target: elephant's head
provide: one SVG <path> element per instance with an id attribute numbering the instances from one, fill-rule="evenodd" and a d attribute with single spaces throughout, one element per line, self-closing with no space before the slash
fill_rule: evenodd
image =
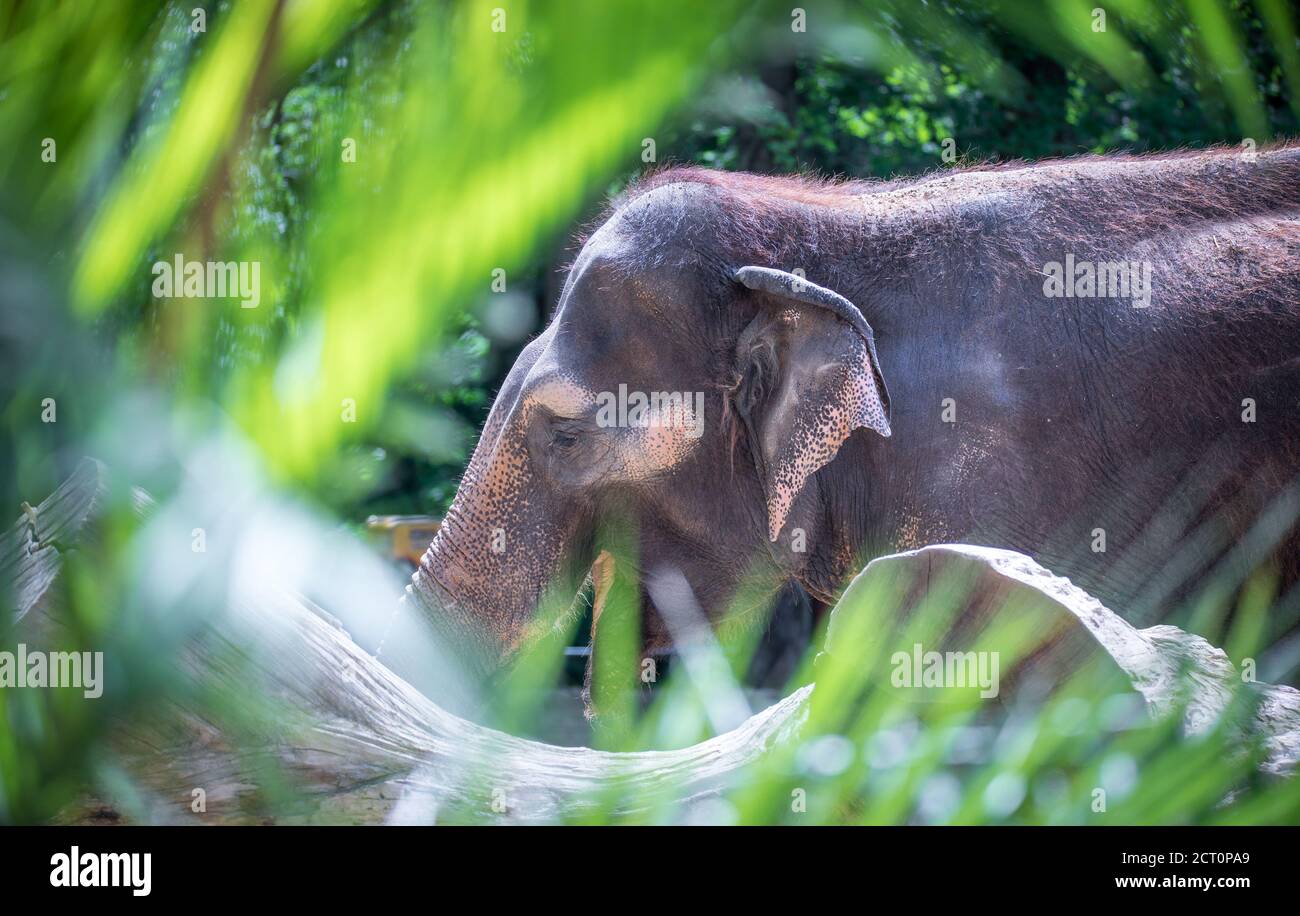
<path id="1" fill-rule="evenodd" d="M 696 182 L 672 182 L 626 200 L 586 243 L 573 265 L 552 321 L 522 352 L 497 397 L 453 504 L 423 562 L 416 584 L 434 592 L 453 628 L 490 668 L 517 649 L 543 593 L 556 576 L 591 563 L 592 533 L 605 513 L 626 512 L 639 521 L 638 573 L 675 567 L 711 620 L 727 610 L 744 576 L 769 584 L 768 595 L 800 571 L 817 512 L 800 508 L 812 478 L 858 428 L 889 436 L 888 399 L 870 328 L 857 308 L 839 294 L 795 274 L 797 262 L 772 263 L 776 250 L 738 223 L 727 189 Z M 669 635 L 643 589 L 643 631 L 649 648 L 667 646 Z"/>

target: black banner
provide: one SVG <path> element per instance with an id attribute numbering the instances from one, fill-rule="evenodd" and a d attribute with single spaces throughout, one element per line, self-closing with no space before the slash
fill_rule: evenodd
<path id="1" fill-rule="evenodd" d="M 1120 897 L 1199 894 L 1221 900 L 1260 890 L 1276 894 L 1294 887 L 1294 850 L 1300 831 L 1295 828 L 833 828 L 818 829 L 632 828 L 600 833 L 564 828 L 487 829 L 483 828 L 40 828 L 0 829 L 7 899 L 31 895 L 110 899 L 119 904 L 150 900 L 220 903 L 275 899 L 333 902 L 359 895 L 432 892 L 450 903 L 479 893 L 495 902 L 516 895 L 528 900 L 592 892 L 605 879 L 629 889 L 652 883 L 655 894 L 696 895 L 702 875 L 713 869 L 718 879 L 710 893 L 747 898 L 773 884 L 851 896 L 863 902 L 910 887 L 930 893 L 972 893 L 991 903 L 1031 893 L 1055 902 L 1103 893 Z"/>

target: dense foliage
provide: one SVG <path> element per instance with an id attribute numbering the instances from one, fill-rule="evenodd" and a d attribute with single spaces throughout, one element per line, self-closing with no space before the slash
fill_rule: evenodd
<path id="1" fill-rule="evenodd" d="M 174 662 L 248 583 L 281 579 L 333 612 L 332 597 L 370 621 L 401 587 L 386 581 L 359 597 L 312 549 L 374 512 L 442 513 L 493 396 L 523 342 L 539 329 L 559 295 L 574 232 L 637 174 L 677 161 L 728 169 L 888 177 L 986 160 L 1268 141 L 1300 132 L 1300 67 L 1295 18 L 1285 0 L 1114 0 L 1101 12 L 1081 0 L 932 0 L 717 2 L 342 0 L 145 0 L 132 4 L 0 0 L 0 503 L 12 512 L 52 491 L 87 453 L 104 461 L 114 479 L 94 535 L 68 552 L 52 595 L 67 624 L 64 642 L 112 658 L 111 687 L 93 706 L 72 690 L 6 691 L 0 698 L 0 822 L 47 820 L 90 786 L 142 820 L 156 801 L 121 768 L 111 740 L 114 726 L 153 722 L 177 696 L 193 701 L 228 738 L 282 733 L 271 698 L 255 683 L 198 684 Z M 851 765 L 820 782 L 808 810 L 835 820 L 1083 822 L 1089 814 L 1078 792 L 1118 766 L 1130 796 L 1113 820 L 1294 822 L 1300 803 L 1295 781 L 1257 786 L 1249 757 L 1228 758 L 1232 715 L 1206 741 L 1183 742 L 1169 720 L 1124 736 L 1056 729 L 1053 708 L 1017 712 L 1008 744 L 965 771 L 944 755 L 959 722 L 905 722 L 919 754 L 876 769 L 856 749 L 912 714 L 887 701 L 832 708 L 810 734 L 850 748 Z M 220 298 L 165 299 L 151 293 L 151 265 L 180 256 L 261 264 L 263 287 L 255 309 Z M 676 679 L 645 723 L 645 744 L 689 742 L 710 733 L 698 683 Z M 777 756 L 734 799 L 735 816 L 751 821 L 782 820 L 801 760 Z M 507 726 L 534 716 L 563 657 L 554 657 L 508 703 Z M 293 785 L 260 759 L 259 814 L 292 813 Z M 1262 625 L 1227 641 L 1234 660 L 1271 637 Z M 22 639 L 22 625 L 0 618 L 0 650 Z"/>

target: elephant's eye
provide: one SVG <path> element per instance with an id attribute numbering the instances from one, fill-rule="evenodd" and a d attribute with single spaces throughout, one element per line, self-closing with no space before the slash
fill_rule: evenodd
<path id="1" fill-rule="evenodd" d="M 561 421 L 553 423 L 550 433 L 550 445 L 553 450 L 569 450 L 576 446 L 580 439 L 580 429 L 571 422 Z"/>
<path id="2" fill-rule="evenodd" d="M 553 434 L 552 441 L 552 445 L 557 448 L 562 449 L 566 449 L 571 447 L 577 443 L 577 437 L 574 433 L 558 430 Z"/>

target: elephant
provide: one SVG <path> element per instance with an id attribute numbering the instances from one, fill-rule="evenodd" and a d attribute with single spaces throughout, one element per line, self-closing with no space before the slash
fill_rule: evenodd
<path id="1" fill-rule="evenodd" d="M 1156 618 L 1211 578 L 1239 584 L 1252 569 L 1267 569 L 1284 590 L 1300 578 L 1296 472 L 1300 469 L 1300 144 L 1246 151 L 1228 148 L 1143 155 L 1112 154 L 940 170 L 911 180 L 869 181 L 729 173 L 680 165 L 645 176 L 615 199 L 570 266 L 551 321 L 522 351 L 495 398 L 457 493 L 410 586 L 474 671 L 489 674 L 510 662 L 530 639 L 529 621 L 554 581 L 570 581 L 593 561 L 594 532 L 612 512 L 635 518 L 642 635 L 647 653 L 674 645 L 673 629 L 654 586 L 667 575 L 682 586 L 674 592 L 715 627 L 752 618 L 788 583 L 799 583 L 819 610 L 832 605 L 864 561 L 890 552 L 955 541 L 1024 552 L 1136 621 Z"/>

